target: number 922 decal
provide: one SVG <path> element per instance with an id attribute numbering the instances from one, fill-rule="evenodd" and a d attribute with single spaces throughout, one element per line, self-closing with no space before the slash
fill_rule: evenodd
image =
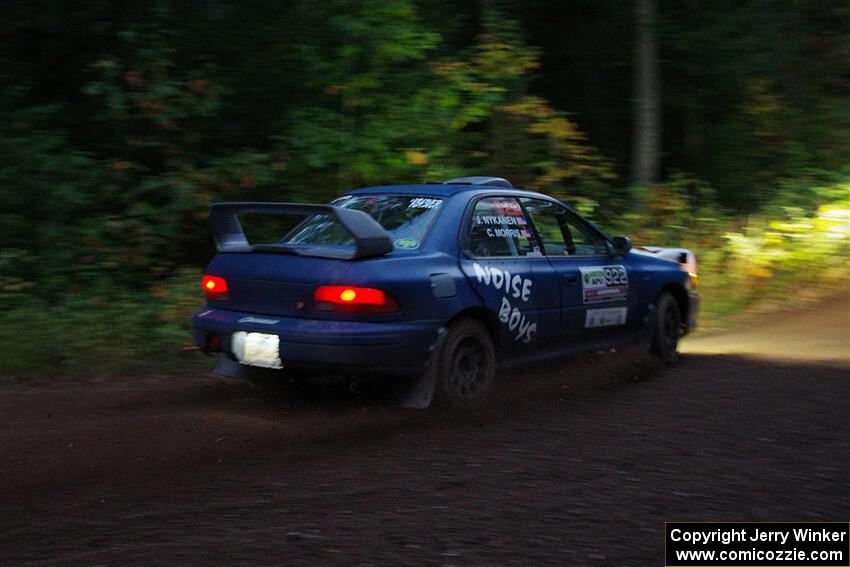
<path id="1" fill-rule="evenodd" d="M 599 266 L 580 268 L 583 297 L 583 304 L 626 300 L 628 296 L 628 273 L 623 265 L 613 265 L 609 266 Z"/>

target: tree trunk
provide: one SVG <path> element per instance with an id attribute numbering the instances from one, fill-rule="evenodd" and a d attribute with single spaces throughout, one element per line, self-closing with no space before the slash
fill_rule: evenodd
<path id="1" fill-rule="evenodd" d="M 655 36 L 656 0 L 636 0 L 637 42 L 635 65 L 635 93 L 633 122 L 634 126 L 633 145 L 633 160 L 632 175 L 634 183 L 641 186 L 649 186 L 658 181 L 661 153 L 660 149 L 661 135 L 660 96 L 656 40 Z"/>

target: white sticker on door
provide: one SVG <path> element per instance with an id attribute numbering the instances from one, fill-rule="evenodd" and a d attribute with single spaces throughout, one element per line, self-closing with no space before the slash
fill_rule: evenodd
<path id="1" fill-rule="evenodd" d="M 586 313 L 585 328 L 604 327 L 608 326 L 625 325 L 627 318 L 627 308 L 623 307 L 621 308 L 589 309 Z"/>
<path id="2" fill-rule="evenodd" d="M 628 296 L 628 274 L 623 265 L 584 267 L 580 268 L 582 282 L 583 304 L 625 300 Z"/>

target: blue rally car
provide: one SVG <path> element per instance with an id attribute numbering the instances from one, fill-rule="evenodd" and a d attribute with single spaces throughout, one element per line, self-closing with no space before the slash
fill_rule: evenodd
<path id="1" fill-rule="evenodd" d="M 568 206 L 543 194 L 516 189 L 502 178 L 469 177 L 438 184 L 387 186 L 353 190 L 325 205 L 274 203 L 224 203 L 212 205 L 210 217 L 218 253 L 209 264 L 201 284 L 208 303 L 193 318 L 193 341 L 206 352 L 221 352 L 217 373 L 248 378 L 365 373 L 414 378 L 409 405 L 427 407 L 434 396 L 444 404 L 463 407 L 475 404 L 492 388 L 496 365 L 640 342 L 668 364 L 676 361 L 679 338 L 694 328 L 698 305 L 695 258 L 689 250 L 654 248 L 633 250 L 628 237 L 610 238 Z M 267 232 L 250 242 L 251 223 L 268 215 L 299 218 L 280 232 Z"/>

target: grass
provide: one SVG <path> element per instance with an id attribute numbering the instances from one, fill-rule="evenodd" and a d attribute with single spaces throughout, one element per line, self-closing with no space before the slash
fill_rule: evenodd
<path id="1" fill-rule="evenodd" d="M 191 343 L 190 328 L 190 315 L 204 304 L 197 284 L 201 276 L 193 270 L 181 270 L 177 278 L 147 293 L 94 293 L 71 296 L 56 304 L 31 299 L 4 313 L 0 333 L 0 342 L 6 346 L 0 369 L 0 377 L 7 379 L 98 377 L 134 374 L 182 372 L 210 368 L 209 360 L 193 352 L 185 352 L 183 348 Z"/>

